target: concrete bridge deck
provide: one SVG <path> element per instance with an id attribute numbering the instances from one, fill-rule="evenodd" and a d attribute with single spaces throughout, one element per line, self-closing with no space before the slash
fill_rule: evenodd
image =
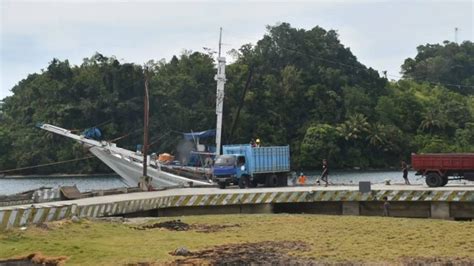
<path id="1" fill-rule="evenodd" d="M 370 193 L 361 193 L 358 186 L 341 186 L 335 185 L 330 187 L 316 186 L 303 186 L 268 188 L 235 189 L 201 188 L 185 188 L 157 191 L 114 195 L 27 205 L 0 207 L 0 229 L 22 226 L 67 218 L 74 216 L 85 217 L 97 217 L 126 215 L 143 212 L 159 216 L 172 215 L 212 213 L 245 212 L 296 212 L 353 215 L 381 215 L 382 200 L 385 196 L 392 205 L 394 216 L 442 218 L 446 219 L 463 218 L 474 219 L 474 185 L 453 185 L 437 188 L 431 188 L 421 185 L 372 185 Z"/>

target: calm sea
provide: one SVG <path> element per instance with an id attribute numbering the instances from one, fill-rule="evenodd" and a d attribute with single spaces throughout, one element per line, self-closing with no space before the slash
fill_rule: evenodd
<path id="1" fill-rule="evenodd" d="M 87 191 L 122 187 L 126 187 L 125 183 L 122 182 L 120 177 L 116 176 L 85 177 L 81 176 L 82 177 L 50 177 L 46 178 L 42 177 L 36 177 L 16 179 L 0 179 L 0 195 L 4 195 L 13 194 L 42 187 L 48 187 L 71 186 L 76 185 L 80 191 Z"/>
<path id="2" fill-rule="evenodd" d="M 4 179 L 0 179 L 0 195 L 7 195 L 34 189 L 41 187 L 47 187 L 70 186 L 76 185 L 81 192 L 86 191 L 104 189 L 117 188 L 126 186 L 118 176 L 102 176 L 98 177 L 58 177 L 40 178 Z M 386 179 L 390 180 L 392 184 L 403 183 L 402 173 L 399 171 L 331 171 L 329 177 L 329 182 L 336 184 L 358 184 L 359 181 L 369 181 L 374 184 L 379 183 L 383 183 Z M 412 184 L 424 184 L 424 180 L 419 176 L 415 176 L 415 172 L 409 172 L 409 179 Z M 314 182 L 316 178 L 320 176 L 320 172 L 311 171 L 303 173 L 308 177 L 308 182 Z M 461 183 L 467 181 L 450 181 L 450 183 Z"/>

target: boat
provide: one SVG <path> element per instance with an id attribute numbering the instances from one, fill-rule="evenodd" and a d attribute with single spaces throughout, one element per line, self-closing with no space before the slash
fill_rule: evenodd
<path id="1" fill-rule="evenodd" d="M 69 130 L 53 125 L 44 123 L 40 123 L 36 126 L 47 131 L 73 139 L 83 145 L 94 155 L 120 176 L 127 185 L 132 187 L 141 186 L 144 176 L 148 177 L 146 188 L 150 185 L 155 188 L 160 187 L 181 187 L 204 186 L 210 186 L 214 185 L 211 178 L 212 169 L 209 167 L 201 167 L 177 166 L 161 164 L 159 161 L 147 154 L 147 149 L 143 148 L 146 157 L 139 151 L 133 151 L 118 147 L 116 143 L 97 140 L 87 134 L 82 135 L 74 134 Z M 219 42 L 219 51 L 217 59 L 217 73 L 214 78 L 217 82 L 216 105 L 216 114 L 217 118 L 215 134 L 216 138 L 216 150 L 214 155 L 219 155 L 221 146 L 222 121 L 225 77 L 225 57 L 221 57 L 221 36 Z M 146 100 L 145 105 L 145 132 L 149 131 L 146 128 L 148 117 L 147 112 L 148 108 Z M 147 81 L 145 84 L 145 97 L 147 97 Z M 145 134 L 144 142 L 146 148 L 147 139 Z M 94 127 L 90 132 L 97 132 Z M 196 133 L 191 135 L 195 137 Z"/>
<path id="2" fill-rule="evenodd" d="M 91 139 L 83 135 L 78 135 L 73 133 L 69 130 L 54 125 L 46 124 L 38 124 L 37 127 L 47 131 L 73 139 L 80 143 L 90 151 L 94 155 L 119 175 L 128 186 L 135 187 L 139 184 L 143 169 L 143 162 L 144 156 L 139 152 L 128 150 L 123 148 L 117 147 L 116 143 Z M 147 174 L 151 179 L 151 185 L 154 187 L 177 187 L 202 185 L 206 186 L 213 185 L 212 181 L 206 178 L 205 175 L 197 176 L 192 178 L 166 171 L 169 167 L 161 165 L 157 160 L 152 160 L 147 154 Z"/>

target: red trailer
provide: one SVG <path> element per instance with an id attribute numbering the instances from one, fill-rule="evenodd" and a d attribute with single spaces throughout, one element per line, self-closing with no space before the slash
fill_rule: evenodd
<path id="1" fill-rule="evenodd" d="M 448 180 L 465 179 L 472 181 L 474 181 L 474 153 L 434 153 L 430 154 L 411 154 L 412 164 L 412 168 L 416 171 L 416 175 L 421 175 L 425 177 L 426 184 L 431 187 L 438 187 L 446 185 Z"/>

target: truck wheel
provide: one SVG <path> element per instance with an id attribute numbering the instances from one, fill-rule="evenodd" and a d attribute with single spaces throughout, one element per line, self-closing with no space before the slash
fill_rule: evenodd
<path id="1" fill-rule="evenodd" d="M 238 186 L 239 184 L 239 188 L 243 189 L 249 186 L 249 177 L 247 176 L 241 176 L 239 179 Z"/>
<path id="2" fill-rule="evenodd" d="M 437 173 L 429 173 L 426 177 L 425 179 L 426 183 L 429 187 L 437 187 L 442 186 L 443 181 L 441 176 Z"/>
<path id="3" fill-rule="evenodd" d="M 218 185 L 220 189 L 225 189 L 226 187 L 226 183 L 224 182 L 219 182 Z"/>

